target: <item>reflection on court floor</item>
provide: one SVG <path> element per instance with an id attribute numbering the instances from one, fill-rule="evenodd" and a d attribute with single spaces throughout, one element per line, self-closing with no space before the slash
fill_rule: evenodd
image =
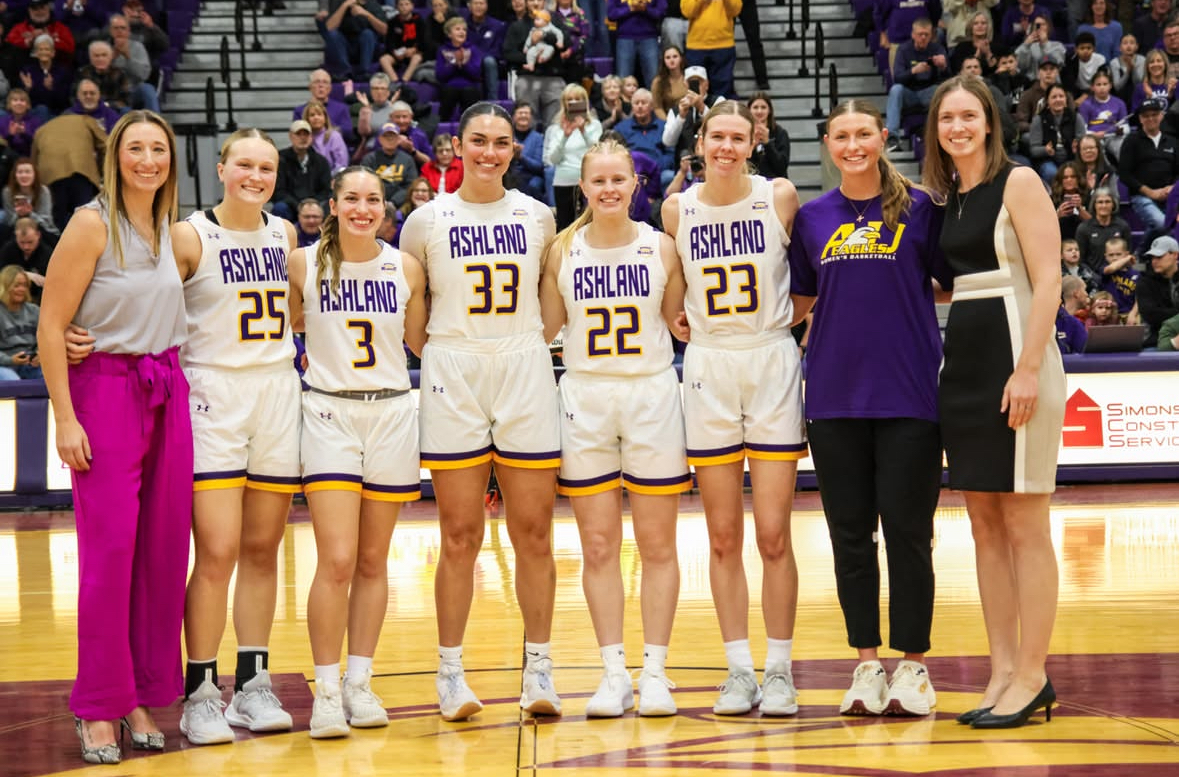
<path id="1" fill-rule="evenodd" d="M 85 773 L 150 775 L 529 774 L 691 774 L 763 772 L 869 777 L 906 774 L 1125 777 L 1179 773 L 1179 486 L 1134 486 L 1062 489 L 1053 505 L 1053 535 L 1061 567 L 1060 609 L 1049 666 L 1060 704 L 1050 721 L 1007 732 L 977 732 L 954 723 L 954 715 L 973 706 L 989 674 L 968 519 L 956 495 L 946 493 L 936 523 L 937 593 L 930 670 L 938 695 L 937 714 L 925 719 L 841 718 L 836 710 L 854 668 L 835 594 L 829 541 L 815 495 L 802 495 L 794 519 L 794 546 L 800 569 L 800 600 L 794 654 L 801 709 L 793 718 L 717 718 L 710 710 L 724 673 L 724 655 L 709 593 L 707 537 L 697 498 L 685 499 L 677 537 L 683 583 L 668 663 L 680 715 L 663 719 L 585 720 L 583 706 L 599 681 L 598 655 L 581 590 L 578 535 L 564 502 L 554 530 L 558 583 L 553 649 L 556 682 L 567 712 L 561 719 L 531 719 L 518 712 L 522 635 L 513 593 L 513 557 L 503 520 L 492 516 L 476 571 L 476 599 L 464 649 L 469 682 L 488 707 L 468 723 L 446 724 L 436 714 L 432 675 L 436 665 L 432 583 L 439 542 L 432 502 L 406 509 L 389 558 L 390 609 L 374 667 L 373 686 L 391 712 L 388 729 L 357 731 L 348 740 L 311 742 L 305 731 L 311 704 L 311 660 L 306 631 L 306 596 L 315 567 L 315 547 L 305 509 L 296 509 L 280 555 L 280 592 L 270 660 L 278 692 L 296 719 L 295 733 L 247 737 L 230 746 L 188 748 L 177 732 L 178 704 L 156 716 L 169 736 L 167 752 L 149 757 L 131 753 L 120 767 L 90 767 Z M 18 777 L 71 771 L 82 767 L 66 702 L 74 668 L 77 555 L 70 513 L 0 514 L 0 774 Z M 627 594 L 627 656 L 641 657 L 638 603 L 641 563 L 628 528 L 622 561 Z M 749 524 L 744 557 L 751 582 L 750 636 L 756 659 L 765 656 L 757 581 L 761 572 Z M 219 656 L 222 666 L 233 666 L 234 641 L 229 633 Z"/>

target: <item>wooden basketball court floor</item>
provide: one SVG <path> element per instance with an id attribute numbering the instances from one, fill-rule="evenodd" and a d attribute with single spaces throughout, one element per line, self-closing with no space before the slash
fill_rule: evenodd
<path id="1" fill-rule="evenodd" d="M 277 691 L 295 717 L 295 732 L 261 736 L 240 733 L 232 746 L 189 747 L 177 731 L 179 703 L 156 714 L 169 739 L 166 753 L 148 756 L 129 750 L 121 766 L 91 766 L 78 773 L 100 775 L 614 775 L 692 775 L 748 773 L 866 777 L 896 775 L 1125 777 L 1179 775 L 1179 486 L 1171 484 L 1063 487 L 1054 498 L 1052 524 L 1061 570 L 1060 608 L 1048 667 L 1060 699 L 1050 724 L 1040 714 L 1022 730 L 982 732 L 955 724 L 954 715 L 973 706 L 987 678 L 986 645 L 976 587 L 969 522 L 959 496 L 945 491 L 936 523 L 937 590 L 930 670 L 938 695 L 937 714 L 921 719 L 839 717 L 837 707 L 856 662 L 846 643 L 835 592 L 829 541 L 816 494 L 800 493 L 792 527 L 801 583 L 793 672 L 801 694 L 799 715 L 791 718 L 719 718 L 710 712 L 725 661 L 708 588 L 706 531 L 698 497 L 683 500 L 678 538 L 683 583 L 668 664 L 681 714 L 671 718 L 586 720 L 583 707 L 599 680 L 598 655 L 582 593 L 577 531 L 566 501 L 559 501 L 554 533 L 558 580 L 553 647 L 556 685 L 564 700 L 564 717 L 533 720 L 517 709 L 523 636 L 512 590 L 513 557 L 503 521 L 492 515 L 476 573 L 476 598 L 465 650 L 469 682 L 486 703 L 485 711 L 466 723 L 444 723 L 437 715 L 432 677 L 436 665 L 432 583 L 439 542 L 432 501 L 406 508 L 389 556 L 390 598 L 373 684 L 393 719 L 389 728 L 354 732 L 349 739 L 312 742 L 306 732 L 312 699 L 311 662 L 305 623 L 306 594 L 315 569 L 315 547 L 305 508 L 295 508 L 280 555 L 280 592 L 270 660 Z M 76 545 L 70 512 L 0 514 L 0 776 L 24 777 L 82 770 L 67 703 L 75 663 Z M 622 562 L 627 585 L 628 657 L 639 659 L 638 596 L 641 562 L 628 533 Z M 756 658 L 765 657 L 757 584 L 751 585 L 751 638 Z M 748 530 L 745 557 L 751 580 L 759 580 L 758 557 Z M 232 670 L 235 645 L 230 631 L 220 653 L 220 666 Z"/>

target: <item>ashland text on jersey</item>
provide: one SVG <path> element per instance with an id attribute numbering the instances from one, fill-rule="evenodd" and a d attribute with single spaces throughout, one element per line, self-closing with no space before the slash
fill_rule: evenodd
<path id="1" fill-rule="evenodd" d="M 764 224 L 762 220 L 735 220 L 731 222 L 707 223 L 693 226 L 690 231 L 691 261 L 719 258 L 745 254 L 765 252 L 766 243 Z"/>
<path id="2" fill-rule="evenodd" d="M 448 231 L 450 250 L 452 258 L 479 256 L 491 254 L 526 255 L 529 249 L 526 229 L 522 223 L 497 223 L 492 225 L 480 224 L 451 226 Z"/>
<path id="3" fill-rule="evenodd" d="M 646 265 L 623 264 L 614 266 L 597 265 L 578 267 L 574 269 L 572 281 L 575 301 L 624 297 L 649 297 L 651 287 L 649 269 Z"/>
<path id="4" fill-rule="evenodd" d="M 273 281 L 287 281 L 286 258 L 286 251 L 278 246 L 265 246 L 260 249 L 249 247 L 244 248 L 236 247 L 222 249 L 218 255 L 223 282 L 227 284 L 236 283 L 247 283 Z"/>

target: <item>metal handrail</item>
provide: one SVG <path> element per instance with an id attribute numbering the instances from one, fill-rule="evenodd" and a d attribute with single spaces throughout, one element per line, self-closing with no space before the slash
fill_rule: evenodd
<path id="1" fill-rule="evenodd" d="M 795 28 L 795 0 L 776 0 L 776 4 L 780 6 L 788 3 L 788 29 L 786 35 L 787 40 L 793 40 L 797 38 L 797 34 Z"/>
<path id="2" fill-rule="evenodd" d="M 812 117 L 819 118 L 823 116 L 820 94 L 821 90 L 821 70 L 816 68 L 814 74 L 814 94 L 812 112 Z"/>
<path id="3" fill-rule="evenodd" d="M 211 76 L 207 78 L 205 89 L 205 114 L 206 124 L 212 125 L 216 125 L 215 88 L 213 79 Z"/>
<path id="4" fill-rule="evenodd" d="M 828 82 L 830 110 L 833 110 L 839 103 L 838 76 L 836 65 L 833 61 L 829 66 Z"/>
<path id="5" fill-rule="evenodd" d="M 220 72 L 221 82 L 225 88 L 227 107 L 227 117 L 225 125 L 226 131 L 231 132 L 235 131 L 237 127 L 234 117 L 233 102 L 233 89 L 231 85 L 230 48 L 228 36 L 222 36 L 220 46 Z"/>
<path id="6" fill-rule="evenodd" d="M 809 76 L 808 60 L 807 55 L 807 29 L 804 27 L 801 34 L 800 41 L 800 65 L 797 74 L 801 77 L 805 77 Z"/>
<path id="7" fill-rule="evenodd" d="M 825 62 L 825 37 L 823 27 L 821 23 L 817 23 L 814 39 L 815 59 L 816 70 L 822 70 Z"/>
<path id="8" fill-rule="evenodd" d="M 243 0 L 236 0 L 234 8 L 234 38 L 239 48 L 239 58 L 241 74 L 239 85 L 240 89 L 250 89 L 250 83 L 247 72 L 245 33 L 245 5 Z M 254 51 L 261 51 L 263 47 L 258 34 L 257 3 L 251 3 L 251 11 L 253 38 L 250 48 Z"/>

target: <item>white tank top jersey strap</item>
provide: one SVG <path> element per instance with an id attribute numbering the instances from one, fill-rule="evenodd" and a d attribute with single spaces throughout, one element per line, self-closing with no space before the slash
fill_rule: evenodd
<path id="1" fill-rule="evenodd" d="M 723 206 L 708 206 L 699 201 L 700 187 L 692 187 L 680 195 L 676 245 L 684 268 L 686 283 L 685 309 L 693 343 L 707 346 L 715 338 L 723 338 L 726 346 L 746 342 L 748 347 L 780 337 L 788 330 L 792 314 L 787 248 L 789 237 L 774 208 L 773 182 L 753 174 L 750 195 L 735 203 Z"/>
<path id="2" fill-rule="evenodd" d="M 320 242 L 306 247 L 307 270 L 303 290 L 306 348 L 309 365 L 304 378 L 309 386 L 322 391 L 373 391 L 383 389 L 409 390 L 410 382 L 403 343 L 405 308 L 410 292 L 398 250 L 384 243 L 378 256 L 366 262 L 341 262 L 339 288 L 332 294 L 330 270 L 318 284 L 316 258 Z"/>
<path id="3" fill-rule="evenodd" d="M 427 331 L 434 344 L 446 347 L 449 339 L 488 340 L 542 332 L 538 288 L 545 233 L 542 218 L 546 206 L 515 190 L 507 190 L 503 198 L 493 203 L 469 203 L 455 194 L 441 195 L 412 213 L 410 218 L 430 225 L 423 260 L 431 296 L 431 311 Z"/>
<path id="4" fill-rule="evenodd" d="M 184 367 L 233 370 L 242 369 L 290 369 L 295 353 L 289 319 L 287 261 L 288 237 L 284 221 L 263 212 L 264 223 L 256 229 L 245 231 L 225 229 L 211 210 L 193 212 L 187 219 L 199 236 L 202 254 L 195 272 L 184 284 L 187 309 L 188 340 L 180 353 Z"/>
<path id="5" fill-rule="evenodd" d="M 568 256 L 563 258 L 558 278 L 558 287 L 565 304 L 568 322 L 564 344 L 564 364 L 568 371 L 607 376 L 632 376 L 657 374 L 671 366 L 673 355 L 670 333 L 662 318 L 661 307 L 667 279 L 660 252 L 660 234 L 647 224 L 640 224 L 636 239 L 625 246 L 606 249 L 590 247 L 586 241 L 584 227 L 575 233 Z"/>

